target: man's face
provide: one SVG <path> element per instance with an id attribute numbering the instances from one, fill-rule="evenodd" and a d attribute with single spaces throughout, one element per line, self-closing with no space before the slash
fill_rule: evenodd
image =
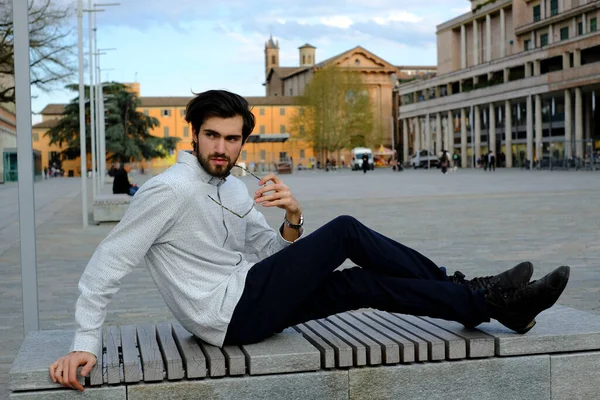
<path id="1" fill-rule="evenodd" d="M 194 133 L 194 138 L 198 144 L 196 156 L 202 167 L 211 175 L 218 178 L 223 178 L 227 176 L 237 160 L 241 151 L 242 145 L 242 137 L 243 120 L 241 116 L 236 116 L 232 118 L 227 118 L 213 117 L 206 119 L 200 128 L 198 134 Z"/>

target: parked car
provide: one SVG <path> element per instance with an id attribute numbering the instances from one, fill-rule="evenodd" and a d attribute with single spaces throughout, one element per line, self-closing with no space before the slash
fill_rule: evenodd
<path id="1" fill-rule="evenodd" d="M 410 164 L 414 169 L 421 168 L 437 167 L 439 163 L 439 158 L 427 150 L 419 150 L 412 156 L 410 160 Z"/>

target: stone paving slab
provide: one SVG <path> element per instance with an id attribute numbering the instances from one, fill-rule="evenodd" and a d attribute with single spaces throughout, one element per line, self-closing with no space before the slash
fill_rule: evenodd
<path id="1" fill-rule="evenodd" d="M 571 308 L 555 305 L 554 307 L 541 313 L 536 319 L 538 323 L 526 334 L 522 335 L 516 334 L 495 321 L 478 326 L 478 329 L 494 337 L 497 356 L 506 356 L 583 351 L 600 349 L 600 316 Z"/>
<path id="2" fill-rule="evenodd" d="M 350 369 L 349 374 L 349 399 L 354 400 L 388 399 L 393 400 L 401 398 L 405 400 L 446 400 L 450 399 L 473 400 L 521 399 L 534 400 L 550 400 L 550 356 L 533 356 L 531 357 L 518 357 L 485 359 L 391 366 L 372 368 Z"/>
<path id="3" fill-rule="evenodd" d="M 10 395 L 10 399 L 24 399 L 65 400 L 73 400 L 85 398 L 91 400 L 127 400 L 127 391 L 125 387 L 104 387 L 102 388 L 85 389 L 84 394 L 74 390 L 45 390 L 32 392 L 14 393 Z"/>

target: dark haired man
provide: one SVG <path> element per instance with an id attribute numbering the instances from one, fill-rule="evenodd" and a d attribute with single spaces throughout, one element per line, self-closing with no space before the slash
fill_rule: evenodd
<path id="1" fill-rule="evenodd" d="M 229 174 L 254 126 L 254 118 L 244 98 L 225 91 L 208 91 L 198 95 L 187 106 L 186 121 L 192 125 L 194 153 L 179 152 L 177 164 L 150 180 L 139 189 L 123 219 L 99 246 L 82 275 L 79 286 L 81 293 L 76 305 L 77 330 L 70 353 L 50 365 L 50 378 L 68 387 L 83 390 L 77 379 L 77 367 L 83 365 L 82 375 L 88 375 L 99 354 L 101 330 L 108 301 L 118 290 L 120 280 L 144 259 L 163 298 L 177 320 L 193 334 L 213 345 L 253 343 L 264 339 L 294 324 L 361 307 L 371 307 L 394 312 L 443 318 L 474 326 L 494 318 L 519 333 L 526 333 L 535 323 L 535 316 L 555 303 L 568 281 L 569 267 L 562 267 L 538 281 L 529 283 L 534 267 L 527 261 L 497 276 L 467 280 L 458 272 L 451 276 L 423 255 L 368 228 L 352 217 L 338 217 L 304 238 L 302 210 L 289 188 L 275 175 L 270 174 L 259 180 L 259 188 L 251 199 L 243 182 Z M 283 222 L 278 231 L 271 230 L 255 204 L 284 209 Z M 334 271 L 348 258 L 361 267 Z M 249 253 L 259 258 L 256 264 L 246 260 Z"/>

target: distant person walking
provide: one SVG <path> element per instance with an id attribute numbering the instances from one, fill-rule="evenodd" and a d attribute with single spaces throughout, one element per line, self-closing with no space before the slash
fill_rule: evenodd
<path id="1" fill-rule="evenodd" d="M 362 167 L 363 173 L 367 174 L 366 173 L 369 168 L 369 163 L 368 156 L 367 154 L 363 154 L 362 159 Z"/>
<path id="2" fill-rule="evenodd" d="M 491 151 L 489 151 L 488 156 L 488 163 L 489 171 L 495 171 L 496 158 L 495 157 L 494 153 Z"/>

